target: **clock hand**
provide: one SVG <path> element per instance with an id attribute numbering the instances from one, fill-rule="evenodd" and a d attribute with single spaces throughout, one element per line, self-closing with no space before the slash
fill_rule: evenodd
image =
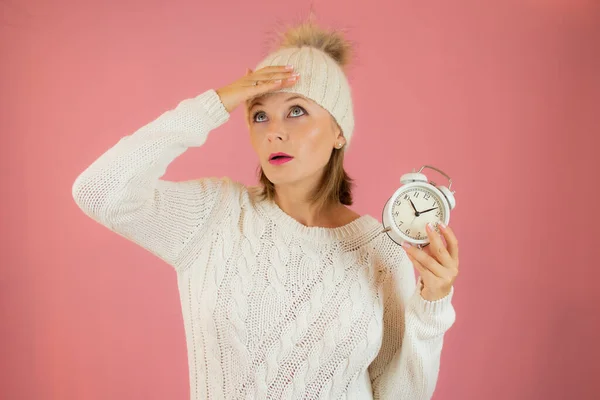
<path id="1" fill-rule="evenodd" d="M 435 208 L 431 208 L 420 212 L 420 214 L 423 214 L 430 211 L 437 209 L 439 207 L 433 207 Z"/>
<path id="2" fill-rule="evenodd" d="M 412 207 L 415 212 L 415 216 L 418 217 L 420 214 L 419 210 L 418 212 L 414 204 L 410 198 L 409 201 Z"/>

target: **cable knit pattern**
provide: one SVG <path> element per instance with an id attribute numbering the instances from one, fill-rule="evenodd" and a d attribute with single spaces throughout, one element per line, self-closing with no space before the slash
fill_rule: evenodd
<path id="1" fill-rule="evenodd" d="M 376 219 L 366 215 L 340 228 L 306 227 L 287 215 L 275 203 L 257 200 L 256 188 L 242 185 L 227 178 L 205 178 L 181 182 L 170 182 L 161 179 L 170 163 L 189 148 L 203 145 L 210 132 L 227 121 L 229 116 L 215 91 L 211 89 L 193 98 L 186 99 L 134 133 L 121 139 L 80 174 L 73 184 L 73 196 L 78 206 L 94 220 L 151 252 L 173 267 L 177 275 L 188 349 L 190 398 L 198 399 L 430 399 L 438 377 L 444 333 L 455 323 L 455 312 L 451 302 L 453 291 L 446 298 L 433 302 L 424 300 L 419 293 L 422 287 L 404 250 L 389 239 Z"/>

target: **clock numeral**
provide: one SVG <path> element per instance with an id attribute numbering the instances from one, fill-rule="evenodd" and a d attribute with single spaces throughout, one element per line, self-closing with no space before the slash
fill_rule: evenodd
<path id="1" fill-rule="evenodd" d="M 420 193 L 418 192 L 414 192 L 414 197 L 417 198 L 418 198 Z"/>
<path id="2" fill-rule="evenodd" d="M 441 210 L 438 210 L 436 213 L 436 218 L 441 218 Z"/>
<path id="3" fill-rule="evenodd" d="M 399 211 L 395 211 L 394 214 L 395 217 L 398 217 L 399 215 Z"/>
<path id="4" fill-rule="evenodd" d="M 410 233 L 410 229 L 407 229 L 406 234 L 409 235 Z"/>
<path id="5" fill-rule="evenodd" d="M 424 200 L 429 200 L 430 198 L 430 194 L 425 194 L 424 196 Z"/>
<path id="6" fill-rule="evenodd" d="M 403 199 L 408 200 L 409 200 L 409 195 L 407 194 L 405 194 L 403 198 Z"/>

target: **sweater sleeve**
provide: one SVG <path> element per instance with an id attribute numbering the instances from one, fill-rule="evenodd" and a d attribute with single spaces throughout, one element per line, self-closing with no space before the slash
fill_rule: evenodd
<path id="1" fill-rule="evenodd" d="M 400 263 L 392 269 L 384 285 L 384 329 L 382 346 L 378 355 L 369 368 L 373 392 L 375 399 L 425 400 L 432 398 L 437 382 L 439 373 L 444 334 L 454 324 L 456 317 L 451 301 L 454 293 L 454 287 L 449 295 L 436 301 L 427 301 L 421 296 L 422 282 L 420 277 L 415 281 L 414 266 L 405 254 Z"/>
<path id="2" fill-rule="evenodd" d="M 202 229 L 219 198 L 225 179 L 209 178 L 178 182 L 160 180 L 170 163 L 190 147 L 203 145 L 210 131 L 225 123 L 230 117 L 215 90 L 210 89 L 195 97 L 183 100 L 173 109 L 167 111 L 132 134 L 122 138 L 84 170 L 76 179 L 72 187 L 72 195 L 79 208 L 87 215 L 99 223 L 144 248 L 174 266 L 181 251 L 198 230 Z"/>

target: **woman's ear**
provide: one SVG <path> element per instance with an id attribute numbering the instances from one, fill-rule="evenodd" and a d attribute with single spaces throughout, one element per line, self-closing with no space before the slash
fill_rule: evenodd
<path id="1" fill-rule="evenodd" d="M 345 146 L 346 142 L 346 140 L 344 136 L 340 133 L 337 137 L 334 145 L 336 149 L 340 149 Z"/>

